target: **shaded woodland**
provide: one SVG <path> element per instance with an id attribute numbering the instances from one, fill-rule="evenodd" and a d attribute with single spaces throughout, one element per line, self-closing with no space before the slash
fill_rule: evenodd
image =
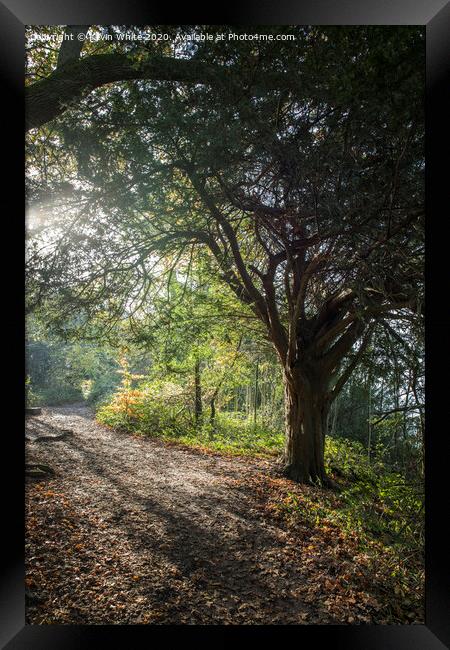
<path id="1" fill-rule="evenodd" d="M 166 523 L 142 548 L 151 565 L 159 538 L 175 539 L 179 531 L 162 511 L 173 507 L 192 545 L 199 544 L 200 510 L 184 511 L 176 482 L 208 486 L 198 455 L 216 460 L 228 485 L 247 495 L 263 518 L 242 528 L 246 541 L 262 526 L 274 524 L 287 533 L 286 549 L 298 538 L 301 551 L 286 578 L 291 600 L 272 619 L 262 600 L 255 615 L 232 604 L 220 614 L 217 595 L 207 597 L 186 583 L 179 592 L 192 599 L 191 621 L 204 623 L 237 622 L 420 622 L 423 615 L 424 463 L 424 34 L 422 28 L 285 26 L 256 29 L 175 25 L 156 28 L 112 26 L 29 27 L 27 37 L 27 287 L 26 394 L 28 407 L 42 407 L 41 415 L 28 417 L 29 462 L 56 468 L 56 475 L 29 479 L 30 544 L 35 555 L 42 544 L 39 531 L 47 513 L 74 498 L 73 511 L 96 519 L 104 507 L 89 490 L 98 480 L 106 500 L 106 480 L 127 485 L 134 525 L 140 535 L 146 526 L 140 515 L 145 484 L 152 493 L 153 515 Z M 154 588 L 142 621 L 135 602 L 127 619 L 127 602 L 105 618 L 92 610 L 92 621 L 191 622 L 177 599 L 154 617 Z M 338 540 L 331 575 L 345 575 L 351 558 L 360 557 L 361 574 L 327 589 L 320 579 L 319 538 Z M 73 603 L 54 617 L 45 598 L 32 606 L 32 622 L 90 622 L 88 605 L 71 618 Z M 120 435 L 136 464 L 109 478 L 107 460 L 114 445 L 120 454 Z M 164 445 L 169 498 L 158 505 L 154 490 L 166 471 L 147 445 Z M 309 553 L 312 568 L 306 591 L 292 595 Z M 71 462 L 90 467 L 86 487 L 77 489 Z M 74 435 L 61 442 L 38 441 L 67 427 Z M 224 495 L 224 522 L 237 516 L 231 496 Z M 157 480 L 139 468 L 139 450 L 158 474 Z M 31 562 L 28 578 L 36 599 L 36 568 Z M 312 593 L 319 583 L 323 588 L 315 614 Z M 219 535 L 204 552 L 212 564 Z M 147 30 L 165 35 L 159 40 L 139 39 Z M 45 594 L 52 594 L 48 574 L 40 572 Z M 227 598 L 231 587 L 224 576 L 220 598 Z M 243 572 L 257 576 L 261 566 L 257 561 Z M 203 614 L 204 598 L 212 600 L 211 617 Z M 170 556 L 185 579 L 184 560 Z M 283 589 L 275 582 L 267 587 L 271 596 Z M 178 479 L 172 471 L 171 449 L 178 464 Z M 214 35 L 207 43 L 193 37 L 206 33 Z M 57 593 L 69 589 L 62 574 Z M 91 33 L 91 40 L 77 41 L 78 33 Z M 243 39 L 220 38 L 233 30 Z M 192 503 L 205 496 L 195 488 Z M 119 510 L 129 508 L 122 492 Z"/>

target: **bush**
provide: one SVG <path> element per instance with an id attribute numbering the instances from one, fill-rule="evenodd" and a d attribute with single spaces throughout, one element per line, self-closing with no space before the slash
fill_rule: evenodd
<path id="1" fill-rule="evenodd" d="M 27 407 L 36 406 L 38 402 L 38 398 L 31 384 L 31 380 L 29 376 L 27 376 L 25 382 L 25 402 Z"/>
<path id="2" fill-rule="evenodd" d="M 213 425 L 207 419 L 200 429 L 195 430 L 193 442 L 197 441 L 205 446 L 230 453 L 243 454 L 270 454 L 277 453 L 282 449 L 284 437 L 280 431 L 259 422 L 254 423 L 253 418 L 248 418 L 242 413 L 222 412 L 217 415 Z"/>
<path id="3" fill-rule="evenodd" d="M 415 483 L 407 482 L 404 476 L 391 470 L 383 461 L 380 454 L 369 461 L 366 451 L 361 443 L 344 439 L 327 438 L 325 455 L 328 472 L 335 474 L 342 487 L 340 498 L 342 507 L 335 515 L 349 528 L 360 531 L 364 531 L 376 539 L 381 538 L 385 544 L 404 545 L 411 549 L 421 550 L 424 536 L 424 513 L 423 509 L 424 499 L 422 482 Z"/>
<path id="4" fill-rule="evenodd" d="M 194 411 L 191 392 L 172 382 L 158 380 L 144 383 L 138 388 L 132 389 L 129 381 L 123 383 L 121 388 L 108 403 L 101 405 L 97 412 L 97 419 L 101 422 L 118 429 L 150 435 L 156 435 L 190 445 L 197 445 L 231 453 L 263 453 L 268 454 L 277 452 L 282 448 L 283 436 L 279 431 L 253 421 L 240 413 L 218 412 L 214 424 L 209 421 L 209 413 L 205 413 L 202 422 L 196 423 L 194 417 Z"/>
<path id="5" fill-rule="evenodd" d="M 115 394 L 110 402 L 101 406 L 97 412 L 97 419 L 104 424 L 128 431 L 137 431 L 150 435 L 163 434 L 182 435 L 186 428 L 192 427 L 192 417 L 187 405 L 185 392 L 181 387 L 171 382 L 154 381 L 149 382 L 134 390 L 129 385 L 124 386 Z"/>

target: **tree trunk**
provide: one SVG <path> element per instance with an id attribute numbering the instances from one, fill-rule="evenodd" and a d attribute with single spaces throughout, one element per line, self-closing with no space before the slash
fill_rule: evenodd
<path id="1" fill-rule="evenodd" d="M 367 412 L 367 429 L 368 433 L 367 446 L 367 456 L 370 464 L 371 458 L 372 434 L 371 416 L 372 406 L 372 397 L 371 386 L 372 380 L 371 371 L 369 370 L 367 382 L 368 397 Z"/>
<path id="2" fill-rule="evenodd" d="M 194 379 L 195 381 L 195 420 L 197 424 L 201 422 L 202 418 L 202 400 L 201 383 L 200 364 L 200 360 L 196 358 L 194 371 L 195 375 Z"/>
<path id="3" fill-rule="evenodd" d="M 210 403 L 210 423 L 213 427 L 215 423 L 215 417 L 216 413 L 215 404 L 216 395 L 215 395 L 211 398 Z"/>
<path id="4" fill-rule="evenodd" d="M 331 486 L 332 482 L 326 475 L 324 463 L 324 446 L 328 415 L 330 404 L 323 383 L 305 381 L 298 378 L 286 377 L 285 382 L 285 410 L 286 442 L 284 457 L 284 473 L 293 480 L 299 482 Z"/>
<path id="5" fill-rule="evenodd" d="M 255 381 L 254 402 L 254 425 L 256 425 L 257 418 L 258 396 L 258 382 L 259 368 L 259 364 L 257 360 L 256 364 L 255 375 Z"/>
<path id="6" fill-rule="evenodd" d="M 332 413 L 333 411 L 332 419 L 332 423 L 331 427 L 330 434 L 333 438 L 336 434 L 337 428 L 337 423 L 339 407 L 339 398 L 336 398 L 333 404 L 333 406 Z"/>

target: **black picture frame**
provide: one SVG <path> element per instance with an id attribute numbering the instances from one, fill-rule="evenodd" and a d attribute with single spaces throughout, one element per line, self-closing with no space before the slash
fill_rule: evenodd
<path id="1" fill-rule="evenodd" d="M 13 352 L 14 360 L 8 368 L 8 396 L 4 407 L 11 411 L 9 396 L 14 393 L 17 397 L 12 424 L 3 430 L 4 466 L 1 470 L 3 506 L 3 547 L 0 586 L 0 646 L 9 650 L 93 648 L 112 643 L 135 649 L 149 645 L 184 643 L 226 645 L 240 641 L 245 644 L 286 643 L 288 634 L 298 646 L 323 644 L 336 650 L 379 649 L 439 650 L 450 646 L 450 547 L 444 526 L 448 517 L 448 484 L 446 473 L 449 456 L 445 379 L 448 374 L 450 319 L 447 303 L 448 244 L 443 229 L 448 218 L 446 211 L 449 129 L 450 5 L 443 0 L 311 0 L 246 1 L 200 10 L 188 3 L 175 11 L 162 3 L 146 6 L 137 0 L 118 1 L 56 0 L 7 0 L 0 4 L 0 62 L 3 108 L 7 110 L 3 122 L 3 157 L 6 162 L 2 197 L 4 225 L 9 224 L 12 235 L 4 236 L 8 250 L 15 243 L 17 252 L 4 270 L 4 323 L 7 329 L 4 340 Z M 426 25 L 427 56 L 426 139 L 427 244 L 426 267 L 426 426 L 426 625 L 240 626 L 25 626 L 24 568 L 24 441 L 22 433 L 23 391 L 24 375 L 21 352 L 24 338 L 23 297 L 23 245 L 25 230 L 23 211 L 24 145 L 24 25 L 98 24 L 335 24 Z M 13 470 L 7 477 L 6 466 Z"/>

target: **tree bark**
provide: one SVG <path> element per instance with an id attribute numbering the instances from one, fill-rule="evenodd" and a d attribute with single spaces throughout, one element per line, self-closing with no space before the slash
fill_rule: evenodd
<path id="1" fill-rule="evenodd" d="M 285 412 L 286 442 L 284 456 L 284 471 L 285 475 L 297 482 L 326 486 L 331 486 L 331 482 L 326 475 L 324 463 L 324 444 L 330 403 L 328 394 L 325 387 L 327 382 L 318 382 L 302 379 L 297 375 L 285 376 Z"/>

